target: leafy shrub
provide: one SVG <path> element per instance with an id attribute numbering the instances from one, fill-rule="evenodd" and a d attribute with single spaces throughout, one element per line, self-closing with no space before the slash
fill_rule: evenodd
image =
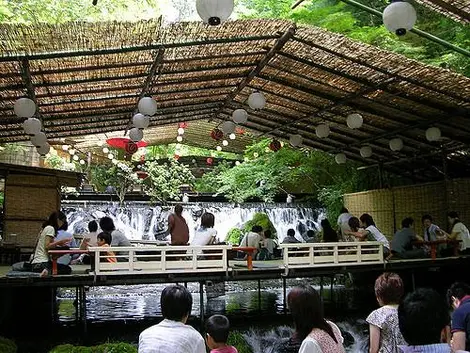
<path id="1" fill-rule="evenodd" d="M 57 346 L 50 351 L 50 353 L 136 353 L 138 352 L 136 347 L 132 345 L 127 343 L 120 342 L 118 343 L 108 343 L 96 346 L 91 347 L 75 346 L 69 344 Z"/>
<path id="2" fill-rule="evenodd" d="M 0 352 L 5 353 L 16 353 L 17 351 L 17 347 L 15 343 L 11 340 L 7 339 L 3 337 L 0 337 Z"/>
<path id="3" fill-rule="evenodd" d="M 226 241 L 231 244 L 233 245 L 237 245 L 240 244 L 241 241 L 243 236 L 243 232 L 240 229 L 236 228 L 232 228 L 227 234 Z"/>
<path id="4" fill-rule="evenodd" d="M 248 345 L 241 332 L 237 331 L 232 331 L 229 336 L 228 339 L 227 344 L 234 346 L 238 351 L 240 353 L 253 353 L 252 350 L 249 345 Z"/>
<path id="5" fill-rule="evenodd" d="M 243 230 L 245 232 L 250 232 L 253 226 L 257 225 L 262 226 L 263 230 L 267 230 L 267 229 L 271 230 L 272 238 L 277 238 L 276 230 L 269 218 L 269 216 L 265 213 L 263 213 L 259 212 L 261 213 L 256 213 L 254 214 L 252 219 L 245 223 Z"/>

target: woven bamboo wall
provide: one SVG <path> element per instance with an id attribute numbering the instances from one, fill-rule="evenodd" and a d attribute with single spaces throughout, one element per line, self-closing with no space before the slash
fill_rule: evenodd
<path id="1" fill-rule="evenodd" d="M 411 217 L 415 220 L 414 228 L 416 233 L 422 234 L 421 217 L 426 214 L 430 214 L 433 218 L 435 223 L 444 229 L 448 228 L 446 213 L 450 211 L 458 212 L 462 221 L 466 224 L 470 224 L 470 179 L 456 179 L 451 181 L 445 181 L 401 187 L 383 190 L 374 190 L 344 195 L 344 203 L 351 213 L 358 217 L 365 212 L 372 215 L 377 225 L 386 236 L 392 237 L 396 230 L 400 229 L 402 218 Z"/>
<path id="2" fill-rule="evenodd" d="M 58 191 L 58 180 L 56 176 L 23 175 L 24 174 L 11 174 L 7 176 L 5 184 L 5 228 L 4 232 L 8 236 L 11 234 L 16 234 L 17 243 L 21 246 L 34 246 L 37 236 L 42 224 L 47 218 L 50 213 L 60 208 L 60 195 Z"/>

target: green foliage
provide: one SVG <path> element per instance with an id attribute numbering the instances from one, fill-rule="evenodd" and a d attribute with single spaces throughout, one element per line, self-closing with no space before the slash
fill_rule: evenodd
<path id="1" fill-rule="evenodd" d="M 243 236 L 243 232 L 240 229 L 236 228 L 231 228 L 227 234 L 226 240 L 229 244 L 234 245 L 239 245 L 241 241 Z"/>
<path id="2" fill-rule="evenodd" d="M 121 342 L 119 343 L 108 343 L 96 346 L 91 347 L 75 346 L 69 344 L 65 345 L 61 345 L 54 348 L 49 353 L 137 353 L 137 348 L 130 344 Z"/>
<path id="3" fill-rule="evenodd" d="M 231 332 L 230 333 L 227 342 L 228 345 L 232 345 L 233 346 L 237 349 L 239 353 L 253 353 L 253 352 L 250 346 L 248 345 L 241 332 L 236 330 Z"/>
<path id="4" fill-rule="evenodd" d="M 108 166 L 98 165 L 93 165 L 90 169 L 90 179 L 91 177 L 90 183 L 94 185 L 96 191 L 103 192 L 104 192 L 107 186 L 108 178 L 109 167 Z"/>
<path id="5" fill-rule="evenodd" d="M 170 200 L 180 200 L 180 185 L 193 185 L 194 181 L 194 177 L 190 171 L 189 167 L 178 162 L 171 158 L 166 162 L 161 164 L 156 161 L 148 162 L 145 165 L 145 171 L 147 171 L 149 175 L 144 184 L 144 192 L 154 201 L 158 200 L 164 202 Z"/>
<path id="6" fill-rule="evenodd" d="M 246 222 L 243 227 L 243 231 L 246 233 L 251 231 L 252 227 L 256 225 L 260 226 L 265 230 L 269 229 L 271 232 L 273 238 L 276 238 L 276 230 L 271 221 L 266 213 L 263 213 L 259 212 L 261 213 L 256 213 L 254 214 L 252 219 Z"/>
<path id="7" fill-rule="evenodd" d="M 172 158 L 176 155 L 183 156 L 197 156 L 212 157 L 228 159 L 236 159 L 240 157 L 237 154 L 228 152 L 209 150 L 209 149 L 181 144 L 169 144 L 167 145 L 162 145 L 150 146 L 146 148 L 146 157 L 148 160 L 157 159 L 166 159 Z"/>
<path id="8" fill-rule="evenodd" d="M 17 352 L 17 348 L 16 344 L 13 341 L 3 337 L 0 337 L 0 352 L 5 353 L 15 353 Z"/>

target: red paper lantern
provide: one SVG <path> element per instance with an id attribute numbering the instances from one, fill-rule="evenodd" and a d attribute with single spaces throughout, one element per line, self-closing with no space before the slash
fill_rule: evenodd
<path id="1" fill-rule="evenodd" d="M 215 128 L 211 131 L 211 137 L 215 140 L 219 141 L 219 140 L 223 139 L 224 134 L 222 130 Z"/>
<path id="2" fill-rule="evenodd" d="M 236 133 L 241 135 L 245 134 L 246 130 L 245 132 L 245 129 L 239 127 L 238 126 L 235 130 Z"/>
<path id="3" fill-rule="evenodd" d="M 273 139 L 269 146 L 270 149 L 275 152 L 279 151 L 281 148 L 282 147 L 280 142 L 278 140 L 274 139 Z"/>
<path id="4" fill-rule="evenodd" d="M 212 165 L 213 163 L 213 158 L 210 158 L 210 157 L 206 159 L 206 163 L 209 165 Z"/>
<path id="5" fill-rule="evenodd" d="M 127 154 L 131 155 L 138 151 L 138 147 L 136 143 L 132 141 L 128 141 L 126 145 L 125 146 L 125 150 Z"/>
<path id="6" fill-rule="evenodd" d="M 107 144 L 112 147 L 120 149 L 125 149 L 127 144 L 130 142 L 134 142 L 128 138 L 116 137 L 115 138 L 111 138 L 106 140 Z M 143 141 L 138 141 L 140 142 L 134 143 L 136 144 L 138 148 L 147 146 L 147 142 Z"/>
<path id="7" fill-rule="evenodd" d="M 175 160 L 179 160 L 180 156 L 181 155 L 175 154 L 174 156 Z"/>
<path id="8" fill-rule="evenodd" d="M 147 172 L 143 171 L 137 171 L 136 173 L 138 177 L 138 178 L 142 179 L 146 179 L 149 176 Z"/>
<path id="9" fill-rule="evenodd" d="M 178 124 L 178 128 L 181 128 L 186 129 L 188 125 L 188 123 L 186 122 L 181 122 Z"/>

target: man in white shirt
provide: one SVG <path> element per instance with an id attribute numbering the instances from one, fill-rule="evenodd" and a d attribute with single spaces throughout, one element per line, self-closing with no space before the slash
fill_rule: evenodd
<path id="1" fill-rule="evenodd" d="M 139 337 L 139 344 L 138 353 L 206 353 L 205 343 L 203 338 L 194 328 L 185 324 L 191 312 L 192 304 L 192 297 L 188 290 L 184 287 L 179 285 L 172 285 L 163 290 L 161 296 L 161 309 L 164 319 L 162 322 L 147 329 L 142 332 Z"/>

